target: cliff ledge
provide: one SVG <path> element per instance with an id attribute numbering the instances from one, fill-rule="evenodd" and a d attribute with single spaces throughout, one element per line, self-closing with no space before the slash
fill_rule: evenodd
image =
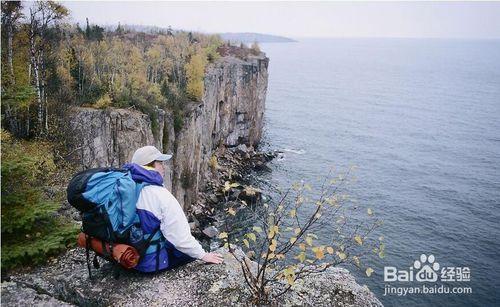
<path id="1" fill-rule="evenodd" d="M 105 305 L 128 306 L 233 306 L 248 305 L 248 294 L 239 264 L 227 251 L 219 250 L 224 256 L 224 263 L 220 265 L 207 265 L 197 261 L 180 268 L 170 271 L 146 275 L 133 272 L 123 272 L 118 279 L 113 278 L 112 267 L 106 263 L 98 270 L 93 269 L 93 281 L 88 278 L 84 249 L 79 248 L 71 250 L 48 265 L 27 274 L 18 274 L 10 276 L 10 281 L 2 283 L 2 303 L 8 306 L 52 306 L 67 305 L 101 306 Z M 297 306 L 383 306 L 367 287 L 358 285 L 346 269 L 332 268 L 322 273 L 308 277 L 297 285 L 281 299 L 279 305 Z"/>

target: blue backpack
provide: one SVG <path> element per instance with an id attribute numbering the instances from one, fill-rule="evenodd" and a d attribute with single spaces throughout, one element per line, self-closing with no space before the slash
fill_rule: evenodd
<path id="1" fill-rule="evenodd" d="M 140 226 L 140 220 L 136 210 L 136 204 L 141 191 L 149 183 L 133 181 L 131 173 L 127 169 L 107 168 L 96 168 L 83 171 L 75 175 L 70 182 L 67 189 L 68 202 L 82 214 L 82 232 L 87 235 L 87 265 L 91 277 L 89 254 L 90 239 L 94 237 L 109 243 L 121 243 L 131 245 L 137 249 L 141 258 L 152 243 L 153 238 L 162 237 L 158 227 L 150 234 L 144 234 Z M 107 260 L 115 262 L 111 255 L 105 255 Z M 98 268 L 97 255 L 94 259 L 94 266 Z"/>

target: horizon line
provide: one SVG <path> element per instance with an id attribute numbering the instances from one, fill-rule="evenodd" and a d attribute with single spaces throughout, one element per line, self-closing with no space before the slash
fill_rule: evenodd
<path id="1" fill-rule="evenodd" d="M 245 31 L 224 31 L 216 32 L 178 28 L 171 25 L 166 26 L 162 26 L 149 24 L 121 23 L 122 22 L 114 23 L 101 23 L 103 24 L 88 22 L 92 25 L 100 25 L 105 27 L 114 26 L 119 24 L 123 26 L 133 26 L 154 27 L 166 29 L 170 26 L 175 30 L 190 32 L 196 32 L 204 34 L 222 34 L 226 33 L 235 34 L 254 34 L 269 35 L 281 37 L 295 40 L 304 39 L 440 39 L 463 40 L 499 40 L 500 36 L 496 37 L 472 37 L 442 36 L 293 36 L 281 34 L 263 32 Z M 75 25 L 80 23 L 78 21 L 72 20 L 71 24 Z"/>

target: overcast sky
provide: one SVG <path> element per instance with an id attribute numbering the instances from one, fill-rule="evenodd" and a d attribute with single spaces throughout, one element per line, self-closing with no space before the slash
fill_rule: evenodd
<path id="1" fill-rule="evenodd" d="M 127 1 L 93 2 L 61 2 L 71 10 L 72 21 L 84 24 L 87 16 L 91 23 L 104 25 L 108 24 L 132 24 L 153 25 L 165 27 L 170 25 L 175 29 L 181 29 L 205 32 L 256 32 L 281 35 L 294 38 L 307 37 L 440 37 L 463 38 L 500 38 L 500 2 L 381 2 L 197 2 L 162 2 L 158 1 L 138 2 Z"/>

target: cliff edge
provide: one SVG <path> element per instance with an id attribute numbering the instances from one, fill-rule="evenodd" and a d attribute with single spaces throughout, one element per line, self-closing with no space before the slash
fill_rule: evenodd
<path id="1" fill-rule="evenodd" d="M 222 249 L 218 251 L 224 255 L 224 263 L 220 265 L 207 265 L 197 260 L 183 267 L 169 271 L 155 274 L 141 274 L 134 272 L 123 272 L 118 279 L 113 278 L 112 267 L 107 263 L 98 270 L 93 269 L 93 280 L 89 280 L 85 259 L 85 252 L 80 248 L 69 251 L 49 265 L 40 268 L 28 274 L 11 275 L 9 282 L 2 282 L 2 303 L 8 306 L 67 306 L 76 305 L 83 306 L 211 306 L 237 306 L 248 305 L 248 294 L 239 264 L 232 255 Z M 310 276 L 296 285 L 282 297 L 278 305 L 287 306 L 383 306 L 367 287 L 358 285 L 346 269 L 332 268 L 322 273 Z"/>

